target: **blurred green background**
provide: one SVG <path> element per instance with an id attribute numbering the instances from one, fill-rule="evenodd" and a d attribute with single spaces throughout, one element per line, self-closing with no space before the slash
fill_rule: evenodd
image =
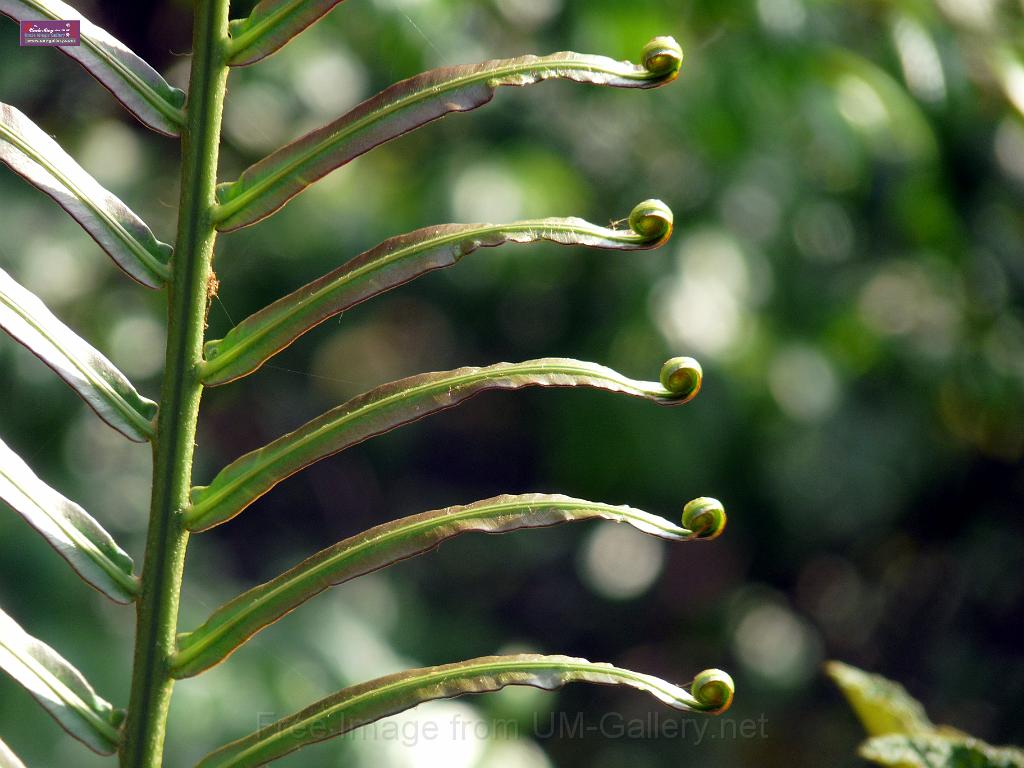
<path id="1" fill-rule="evenodd" d="M 714 0 L 349 0 L 276 56 L 230 76 L 221 175 L 226 180 L 277 146 L 332 118 L 384 86 L 430 67 L 564 48 L 635 60 L 650 36 L 674 34 L 687 55 L 679 83 L 647 94 L 556 83 L 503 92 L 484 110 L 443 120 L 382 147 L 314 186 L 271 219 L 220 240 L 216 265 L 222 291 L 209 316 L 211 339 L 263 305 L 388 237 L 428 224 L 573 214 L 601 222 L 624 217 L 638 200 L 658 196 L 676 211 L 677 233 L 668 247 L 638 255 L 519 245 L 486 251 L 328 322 L 248 379 L 207 392 L 198 439 L 196 483 L 206 483 L 221 465 L 370 386 L 416 372 L 549 355 L 587 358 L 648 379 L 670 355 L 691 354 L 705 365 L 705 389 L 691 405 L 671 411 L 594 392 L 544 391 L 489 395 L 326 460 L 284 483 L 231 523 L 191 541 L 180 626 L 192 629 L 218 604 L 324 546 L 383 520 L 505 492 L 556 491 L 675 516 L 688 498 L 718 496 L 731 514 L 721 540 L 671 546 L 615 526 L 584 525 L 497 537 L 471 536 L 323 595 L 253 640 L 219 668 L 176 687 L 166 765 L 174 768 L 344 685 L 403 668 L 524 649 L 602 659 L 683 682 L 705 666 L 729 669 L 738 683 L 734 709 L 718 721 L 686 719 L 630 692 L 576 686 L 554 695 L 526 689 L 427 705 L 385 727 L 293 755 L 280 766 L 493 767 L 854 766 L 861 729 L 819 672 L 822 659 L 839 658 L 903 681 L 933 716 L 995 743 L 1024 743 L 1024 117 L 1024 4 L 1018 0 Z M 131 285 L 58 207 L 5 170 L 0 175 L 0 264 L 109 355 L 148 395 L 156 396 L 163 353 L 163 297 Z M 51 484 L 86 507 L 140 560 L 148 499 L 150 453 L 107 428 L 30 353 L 0 337 L 0 435 Z M 138 127 L 75 63 L 49 49 L 18 49 L 16 24 L 0 17 L 0 99 L 26 112 L 169 242 L 175 233 L 178 145 Z M 0 605 L 31 632 L 58 648 L 114 703 L 126 703 L 134 614 L 90 592 L 18 517 L 0 509 Z M 190 7 L 184 2 L 75 4 L 184 87 L 190 43 Z M 0 735 L 33 766 L 109 766 L 69 739 L 7 678 L 0 679 Z M 559 713 L 582 718 L 583 734 L 546 736 Z M 645 719 L 654 716 L 687 723 L 681 737 Z M 636 718 L 640 733 L 617 733 Z"/>

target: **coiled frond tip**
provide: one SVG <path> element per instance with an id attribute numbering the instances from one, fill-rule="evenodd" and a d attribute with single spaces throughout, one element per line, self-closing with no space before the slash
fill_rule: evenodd
<path id="1" fill-rule="evenodd" d="M 685 401 L 692 399 L 701 390 L 703 373 L 700 363 L 691 357 L 676 357 L 669 360 L 663 365 L 660 375 L 660 381 L 663 387 L 670 392 L 675 399 Z"/>
<path id="2" fill-rule="evenodd" d="M 654 199 L 648 199 L 636 205 L 630 214 L 628 221 L 630 227 L 636 234 L 653 243 L 660 243 L 668 239 L 671 235 L 673 227 L 673 214 L 670 208 L 660 200 Z"/>
<path id="3" fill-rule="evenodd" d="M 682 66 L 683 54 L 682 49 L 678 42 L 671 36 L 660 36 L 654 38 L 646 44 L 643 50 L 641 59 L 644 67 L 653 74 L 666 74 L 674 78 Z"/>
<path id="4" fill-rule="evenodd" d="M 708 708 L 704 711 L 717 714 L 725 711 L 731 705 L 735 688 L 733 680 L 729 674 L 721 670 L 715 669 L 708 669 L 698 674 L 691 685 L 691 694 L 701 705 Z"/>
<path id="5" fill-rule="evenodd" d="M 682 515 L 682 527 L 694 532 L 697 538 L 704 539 L 712 539 L 718 537 L 726 526 L 727 518 L 724 506 L 719 500 L 709 497 L 701 497 L 692 500 L 685 505 Z"/>

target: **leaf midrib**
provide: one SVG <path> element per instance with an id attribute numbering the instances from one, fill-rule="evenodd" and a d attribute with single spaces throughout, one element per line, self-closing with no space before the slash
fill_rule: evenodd
<path id="1" fill-rule="evenodd" d="M 21 652 L 19 648 L 10 646 L 0 635 L 0 646 L 27 668 L 67 707 L 85 720 L 108 741 L 111 746 L 116 746 L 119 742 L 119 733 L 107 720 L 102 717 L 84 700 L 30 654 Z"/>
<path id="2" fill-rule="evenodd" d="M 401 679 L 390 684 L 367 691 L 344 701 L 339 702 L 292 724 L 286 730 L 278 730 L 270 737 L 258 741 L 243 751 L 232 756 L 229 762 L 214 763 L 213 768 L 229 768 L 255 752 L 265 748 L 296 730 L 308 729 L 312 724 L 348 707 L 356 706 L 368 699 L 400 695 L 405 688 L 416 688 L 435 683 L 444 682 L 446 678 L 462 679 L 512 671 L 571 673 L 605 675 L 636 683 L 638 688 L 642 690 L 661 692 L 685 709 L 695 710 L 700 708 L 700 703 L 682 689 L 659 680 L 610 665 L 604 666 L 594 663 L 513 661 L 509 662 L 494 662 L 431 673 L 415 677 Z M 560 686 L 571 681 L 560 678 Z M 506 683 L 497 687 L 501 688 L 514 683 Z"/>
<path id="3" fill-rule="evenodd" d="M 228 59 L 230 61 L 236 58 L 254 45 L 249 38 L 262 36 L 262 29 L 279 24 L 280 20 L 290 15 L 307 0 L 293 0 L 279 7 L 276 11 L 253 23 L 251 15 L 242 22 L 245 23 L 252 22 L 239 36 L 230 35 L 231 44 Z"/>
<path id="4" fill-rule="evenodd" d="M 204 363 L 204 379 L 221 370 L 277 328 L 299 315 L 309 305 L 354 281 L 378 270 L 383 270 L 397 262 L 456 242 L 503 232 L 521 232 L 542 227 L 548 231 L 589 234 L 610 239 L 619 239 L 625 244 L 631 239 L 643 243 L 643 238 L 628 230 L 612 230 L 588 223 L 589 227 L 560 224 L 554 225 L 545 224 L 551 220 L 537 219 L 503 225 L 488 225 L 414 243 L 399 249 L 343 274 L 314 292 L 291 304 L 287 311 L 272 316 L 268 320 L 237 340 L 224 351 Z M 612 238 L 611 234 L 619 234 L 620 238 Z M 221 341 L 228 341 L 230 333 Z"/>
<path id="5" fill-rule="evenodd" d="M 94 542 L 80 530 L 60 516 L 51 514 L 24 485 L 0 467 L 0 476 L 2 476 L 48 519 L 52 522 L 91 560 L 123 588 L 130 598 L 138 594 L 139 585 L 131 573 L 127 573 L 116 565 L 110 557 Z M 45 488 L 56 495 L 56 491 Z"/>
<path id="6" fill-rule="evenodd" d="M 683 537 L 690 532 L 656 516 L 638 510 L 597 503 L 543 500 L 526 501 L 520 500 L 470 508 L 457 513 L 432 518 L 403 526 L 396 526 L 377 535 L 334 553 L 313 567 L 286 578 L 280 577 L 273 582 L 274 587 L 245 605 L 242 611 L 228 617 L 227 621 L 214 626 L 209 633 L 202 633 L 202 626 L 188 636 L 200 635 L 195 643 L 186 642 L 176 657 L 174 667 L 181 668 L 192 662 L 244 620 L 257 613 L 265 605 L 272 602 L 277 596 L 304 581 L 315 579 L 318 575 L 341 567 L 345 560 L 356 557 L 369 549 L 386 546 L 393 540 L 413 538 L 420 533 L 435 527 L 477 518 L 481 521 L 510 510 L 528 508 L 571 510 L 591 510 L 609 513 L 613 519 L 640 520 L 662 530 L 665 538 Z"/>
<path id="7" fill-rule="evenodd" d="M 494 378 L 518 377 L 536 375 L 578 375 L 612 382 L 654 398 L 665 397 L 669 392 L 650 390 L 640 385 L 653 383 L 635 381 L 620 375 L 581 366 L 564 365 L 555 367 L 510 365 L 497 370 L 481 369 L 473 373 L 436 380 L 404 389 L 371 402 L 322 425 L 292 442 L 283 452 L 274 454 L 267 460 L 260 462 L 202 500 L 193 504 L 186 515 L 192 529 L 202 518 L 203 513 L 215 507 L 217 503 L 266 467 L 267 463 L 273 463 L 299 450 L 305 445 L 318 439 L 323 433 L 339 429 L 351 421 L 360 419 L 397 401 L 408 399 L 413 400 L 433 390 L 451 388 Z M 212 488 L 216 481 L 216 477 L 207 488 Z M 239 461 L 252 454 L 247 454 L 235 461 Z"/>
<path id="8" fill-rule="evenodd" d="M 71 192 L 73 196 L 96 216 L 103 221 L 122 243 L 142 264 L 151 274 L 162 280 L 166 280 L 169 275 L 169 270 L 166 264 L 158 259 L 129 233 L 119 222 L 100 207 L 96 206 L 88 195 L 59 169 L 49 162 L 47 158 L 37 153 L 22 135 L 0 122 L 0 135 L 11 144 Z"/>
<path id="9" fill-rule="evenodd" d="M 105 379 L 94 375 L 91 367 L 83 363 L 60 343 L 43 327 L 37 323 L 35 317 L 0 289 L 0 302 L 9 308 L 64 356 L 108 403 L 112 406 L 145 438 L 151 438 L 153 434 L 153 424 L 148 421 L 131 406 Z"/>
<path id="10" fill-rule="evenodd" d="M 184 124 L 184 111 L 174 106 L 159 94 L 144 80 L 137 75 L 116 58 L 109 55 L 106 50 L 85 33 L 81 38 L 81 42 L 131 84 L 135 86 L 135 90 L 147 102 L 159 112 L 169 119 L 171 123 L 179 127 Z M 22 0 L 51 20 L 62 20 L 39 3 L 32 0 Z M 83 18 L 82 22 L 92 25 L 89 21 Z"/>
<path id="11" fill-rule="evenodd" d="M 223 223 L 245 208 L 253 198 L 260 196 L 267 189 L 305 164 L 370 124 L 383 119 L 417 101 L 434 99 L 439 95 L 462 87 L 492 80 L 496 81 L 514 74 L 530 74 L 547 69 L 558 68 L 587 72 L 596 72 L 628 78 L 632 76 L 642 80 L 641 74 L 657 75 L 634 65 L 634 73 L 626 73 L 575 59 L 553 60 L 548 55 L 528 64 L 507 65 L 451 79 L 441 84 L 417 90 L 355 121 L 338 132 L 331 132 L 328 136 L 266 176 L 255 180 L 245 189 L 215 207 L 215 221 Z M 300 139 L 270 155 L 266 160 L 301 143 Z M 241 178 L 226 188 L 228 194 L 242 182 Z M 495 82 L 492 91 L 506 83 Z"/>

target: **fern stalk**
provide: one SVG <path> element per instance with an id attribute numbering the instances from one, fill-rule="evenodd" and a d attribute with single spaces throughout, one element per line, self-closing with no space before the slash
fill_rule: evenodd
<path id="1" fill-rule="evenodd" d="M 592 388 L 664 405 L 688 403 L 701 390 L 701 366 L 689 356 L 666 361 L 658 381 L 640 381 L 593 362 L 551 357 L 422 373 L 379 385 L 227 465 L 205 486 L 192 486 L 193 453 L 202 388 L 240 379 L 327 318 L 483 248 L 538 240 L 619 251 L 647 250 L 665 243 L 672 233 L 672 212 L 662 201 L 646 200 L 632 209 L 628 230 L 598 226 L 577 218 L 547 218 L 507 224 L 447 224 L 397 236 L 247 318 L 224 338 L 203 345 L 217 232 L 238 229 L 268 217 L 315 181 L 384 143 L 451 113 L 485 106 L 500 86 L 523 86 L 554 79 L 644 91 L 676 80 L 683 52 L 672 37 L 655 37 L 642 50 L 640 64 L 567 51 L 435 69 L 394 84 L 322 128 L 286 145 L 244 171 L 236 182 L 217 185 L 218 148 L 229 65 L 247 64 L 272 53 L 337 4 L 338 0 L 260 0 L 247 21 L 229 24 L 228 0 L 194 0 L 193 54 L 188 97 L 110 35 L 83 19 L 83 40 L 92 40 L 94 52 L 73 54 L 141 120 L 155 130 L 182 138 L 180 201 L 175 248 L 159 242 L 141 219 L 98 183 L 24 113 L 0 102 L 0 160 L 67 210 L 123 270 L 148 287 L 168 287 L 168 339 L 159 404 L 142 397 L 106 357 L 61 322 L 40 300 L 0 269 L 0 329 L 27 346 L 86 400 L 99 416 L 129 439 L 154 443 L 152 501 L 141 578 L 131 558 L 88 512 L 50 487 L 0 441 L 0 497 L 40 533 L 84 579 L 115 602 L 138 602 L 134 665 L 127 713 L 101 697 L 71 663 L 0 610 L 0 670 L 20 683 L 69 734 L 100 755 L 119 754 L 121 768 L 161 768 L 173 683 L 219 664 L 257 632 L 330 587 L 426 551 L 463 532 L 501 533 L 596 518 L 631 524 L 648 533 L 679 541 L 715 537 L 726 523 L 722 503 L 704 496 L 685 505 L 681 527 L 634 509 L 546 494 L 506 496 L 392 521 L 337 544 L 219 609 L 193 633 L 177 634 L 177 621 L 188 533 L 225 523 L 293 473 L 366 440 L 451 408 L 485 391 L 545 387 Z M 254 768 L 314 743 L 439 698 L 485 693 L 520 684 L 551 691 L 571 682 L 636 688 L 681 711 L 719 714 L 730 706 L 734 686 L 728 674 L 709 668 L 685 687 L 613 666 L 560 655 L 521 654 L 485 657 L 403 672 L 350 686 L 208 754 L 196 768 Z M 60 0 L 0 0 L 0 12 L 17 20 L 45 10 L 53 19 L 78 12 Z M 240 62 L 229 29 L 262 28 Z M 153 110 L 149 95 L 166 100 L 166 110 Z M 0 766 L 14 761 L 0 742 Z"/>
<path id="2" fill-rule="evenodd" d="M 216 175 L 223 103 L 228 71 L 226 59 L 229 0 L 196 0 L 187 118 L 182 134 L 181 192 L 172 282 L 169 291 L 167 348 L 157 433 L 154 443 L 154 470 L 149 529 L 143 565 L 131 693 L 120 758 L 122 768 L 160 768 L 165 731 L 173 683 L 169 662 L 174 649 L 180 589 L 188 535 L 181 512 L 188 506 L 197 418 L 202 390 L 199 371 L 216 233 L 211 214 L 215 201 Z"/>

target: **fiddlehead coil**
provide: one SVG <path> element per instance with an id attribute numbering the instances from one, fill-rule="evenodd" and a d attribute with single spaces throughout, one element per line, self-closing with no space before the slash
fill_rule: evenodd
<path id="1" fill-rule="evenodd" d="M 710 713 L 720 713 L 728 709 L 732 701 L 735 687 L 733 680 L 729 674 L 721 670 L 715 669 L 708 669 L 698 674 L 691 685 L 691 695 Z"/>
<path id="2" fill-rule="evenodd" d="M 685 505 L 682 515 L 682 527 L 695 532 L 696 538 L 711 539 L 718 537 L 726 527 L 727 517 L 723 504 L 716 499 L 709 497 L 701 497 L 692 500 Z"/>
<path id="3" fill-rule="evenodd" d="M 660 375 L 660 383 L 667 390 L 679 401 L 686 402 L 696 396 L 701 389 L 703 372 L 699 362 L 689 357 L 675 357 L 666 362 L 663 366 Z"/>
<path id="4" fill-rule="evenodd" d="M 654 74 L 671 73 L 674 77 L 682 66 L 683 54 L 680 44 L 671 36 L 659 36 L 648 42 L 643 49 L 641 60 L 646 69 Z"/>
<path id="5" fill-rule="evenodd" d="M 673 214 L 666 204 L 659 200 L 651 199 L 642 202 L 635 206 L 629 216 L 628 221 L 630 228 L 639 236 L 653 244 L 659 244 L 669 239 L 673 230 Z"/>

